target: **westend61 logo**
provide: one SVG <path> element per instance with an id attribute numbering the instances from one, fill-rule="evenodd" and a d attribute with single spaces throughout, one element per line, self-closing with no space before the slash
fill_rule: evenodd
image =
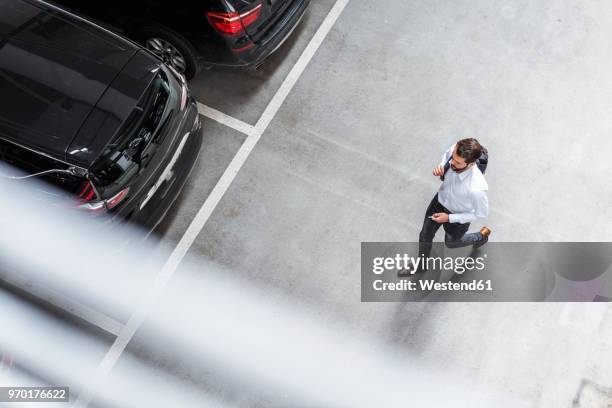
<path id="1" fill-rule="evenodd" d="M 393 257 L 375 257 L 372 262 L 372 273 L 379 275 L 387 271 L 409 271 L 410 274 L 414 274 L 418 270 L 436 270 L 451 271 L 462 275 L 464 272 L 477 270 L 480 271 L 485 268 L 485 256 L 477 257 L 426 257 L 422 255 L 418 257 L 409 256 L 408 254 L 397 254 Z"/>

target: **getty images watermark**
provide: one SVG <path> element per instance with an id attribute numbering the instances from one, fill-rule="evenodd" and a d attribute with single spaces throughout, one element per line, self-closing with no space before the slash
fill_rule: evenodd
<path id="1" fill-rule="evenodd" d="M 413 275 L 432 270 L 438 270 L 461 274 L 471 271 L 484 271 L 486 255 L 474 257 L 468 256 L 450 257 L 432 256 L 426 257 L 422 255 L 416 257 L 405 254 L 397 254 L 393 257 L 377 257 L 372 260 L 372 274 L 381 275 L 389 271 L 404 275 Z M 411 280 L 404 278 L 397 281 L 387 282 L 382 279 L 375 279 L 372 283 L 374 291 L 430 291 L 435 290 L 444 291 L 455 290 L 478 291 L 487 290 L 492 292 L 492 283 L 490 279 L 473 279 L 468 282 L 439 282 L 434 279 L 425 279 Z"/>
<path id="2" fill-rule="evenodd" d="M 430 256 L 419 255 L 418 243 L 368 242 L 361 245 L 361 297 L 364 302 L 398 301 L 609 301 L 612 297 L 612 243 L 490 243 L 479 249 L 465 248 L 449 249 L 442 243 L 434 243 Z"/>

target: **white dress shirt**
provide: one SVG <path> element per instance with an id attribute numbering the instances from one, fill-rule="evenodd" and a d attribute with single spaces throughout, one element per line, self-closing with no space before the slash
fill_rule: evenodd
<path id="1" fill-rule="evenodd" d="M 488 197 L 487 195 L 488 185 L 482 173 L 478 167 L 475 165 L 469 169 L 460 173 L 456 173 L 451 167 L 446 171 L 443 183 L 438 192 L 438 200 L 445 207 L 453 213 L 449 215 L 449 222 L 462 224 L 471 222 L 478 218 L 482 218 L 488 216 Z M 452 145 L 444 154 L 440 165 L 444 166 L 452 155 L 456 145 Z"/>

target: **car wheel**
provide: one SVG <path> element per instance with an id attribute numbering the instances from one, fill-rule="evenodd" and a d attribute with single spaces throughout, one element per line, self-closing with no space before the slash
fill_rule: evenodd
<path id="1" fill-rule="evenodd" d="M 192 78 L 200 71 L 201 67 L 198 61 L 197 53 L 189 43 L 179 35 L 164 29 L 152 27 L 148 27 L 141 30 L 138 35 L 139 40 L 143 46 L 154 54 L 167 64 L 170 65 L 188 79 Z"/>

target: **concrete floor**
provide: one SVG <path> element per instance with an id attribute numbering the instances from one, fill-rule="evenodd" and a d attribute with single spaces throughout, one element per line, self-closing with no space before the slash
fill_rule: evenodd
<path id="1" fill-rule="evenodd" d="M 416 241 L 424 210 L 439 184 L 429 173 L 447 147 L 459 138 L 476 136 L 489 150 L 491 159 L 487 174 L 492 213 L 485 223 L 492 228 L 494 241 L 612 241 L 612 183 L 607 182 L 612 139 L 612 8 L 605 0 L 510 1 L 381 0 L 372 2 L 354 0 L 349 3 L 192 246 L 189 256 L 208 258 L 242 281 L 291 298 L 295 303 L 342 325 L 402 347 L 434 369 L 446 370 L 480 388 L 505 395 L 529 407 L 601 406 L 596 398 L 579 397 L 585 381 L 605 388 L 612 386 L 612 312 L 606 304 L 480 304 L 360 303 L 360 241 Z M 257 72 L 205 71 L 191 83 L 198 101 L 254 125 L 334 2 L 314 0 L 309 15 L 287 43 Z M 244 135 L 205 118 L 202 158 L 181 198 L 157 232 L 165 242 L 176 244 L 244 139 Z"/>

